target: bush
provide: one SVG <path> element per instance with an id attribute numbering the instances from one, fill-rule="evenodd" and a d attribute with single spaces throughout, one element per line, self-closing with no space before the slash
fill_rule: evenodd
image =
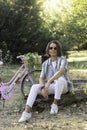
<path id="1" fill-rule="evenodd" d="M 13 59 L 13 58 L 9 50 L 8 50 L 4 58 L 3 57 L 3 62 L 6 64 L 11 64 Z"/>

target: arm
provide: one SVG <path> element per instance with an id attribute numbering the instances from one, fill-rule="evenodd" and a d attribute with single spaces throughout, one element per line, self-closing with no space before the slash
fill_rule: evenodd
<path id="1" fill-rule="evenodd" d="M 40 73 L 39 83 L 42 87 L 45 86 L 45 64 L 43 62 L 42 66 L 41 75 Z"/>
<path id="2" fill-rule="evenodd" d="M 64 75 L 64 74 L 66 70 L 65 68 L 62 68 L 52 76 L 48 81 L 50 83 L 55 80 L 57 79 L 63 75 Z"/>
<path id="3" fill-rule="evenodd" d="M 45 79 L 40 77 L 39 80 L 39 82 L 41 86 L 45 86 Z"/>
<path id="4" fill-rule="evenodd" d="M 48 81 L 48 83 L 50 83 L 55 80 L 62 76 L 63 75 L 64 75 L 67 70 L 67 61 L 65 57 L 62 57 L 59 63 L 60 63 L 60 66 L 58 67 L 59 69 Z"/>
<path id="5" fill-rule="evenodd" d="M 61 76 L 64 75 L 64 74 L 66 70 L 65 68 L 62 68 L 52 76 L 47 82 L 44 87 L 44 89 L 42 89 L 42 94 L 47 100 L 48 98 L 48 89 L 50 85 L 51 82 L 57 79 Z"/>

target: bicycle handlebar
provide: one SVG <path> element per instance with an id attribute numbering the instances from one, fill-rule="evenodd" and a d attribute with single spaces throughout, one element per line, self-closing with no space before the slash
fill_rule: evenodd
<path id="1" fill-rule="evenodd" d="M 24 59 L 26 57 L 24 55 L 21 55 L 17 56 L 17 59 L 21 58 L 19 59 Z"/>
<path id="2" fill-rule="evenodd" d="M 26 55 L 21 55 L 17 56 L 17 60 L 18 59 L 20 58 L 22 61 L 22 62 L 26 64 L 26 62 L 25 61 L 29 59 L 24 56 Z"/>

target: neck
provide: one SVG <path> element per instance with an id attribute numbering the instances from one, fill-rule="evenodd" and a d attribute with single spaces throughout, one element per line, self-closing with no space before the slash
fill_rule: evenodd
<path id="1" fill-rule="evenodd" d="M 53 61 L 57 60 L 57 57 L 51 57 L 52 62 Z"/>

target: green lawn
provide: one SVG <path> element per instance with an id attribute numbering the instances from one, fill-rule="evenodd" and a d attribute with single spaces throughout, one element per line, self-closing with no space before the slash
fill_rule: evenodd
<path id="1" fill-rule="evenodd" d="M 79 78 L 80 76 L 80 80 L 81 78 L 84 79 L 85 78 L 86 80 L 87 70 L 87 51 L 79 51 L 81 52 L 75 51 L 69 51 L 68 53 L 69 55 L 68 56 L 68 60 L 70 75 L 71 79 L 75 77 L 76 78 Z M 18 69 L 20 66 L 21 65 L 10 64 L 12 65 L 6 66 L 0 66 L 0 77 L 2 77 L 3 81 L 6 81 L 10 79 Z M 81 75 L 79 76 L 77 77 L 77 75 Z"/>
<path id="2" fill-rule="evenodd" d="M 69 68 L 72 69 L 87 69 L 87 51 L 78 51 L 80 52 L 76 51 L 69 51 L 68 53 L 69 55 L 68 56 Z"/>

